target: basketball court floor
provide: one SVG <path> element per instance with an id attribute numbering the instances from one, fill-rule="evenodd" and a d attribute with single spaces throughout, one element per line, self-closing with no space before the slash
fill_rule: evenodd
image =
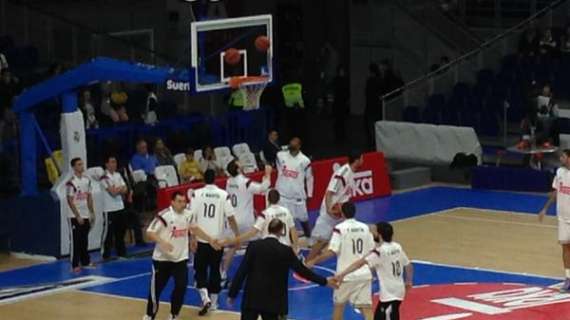
<path id="1" fill-rule="evenodd" d="M 570 319 L 570 294 L 561 294 L 556 288 L 562 282 L 561 251 L 557 244 L 556 221 L 552 215 L 542 224 L 538 223 L 536 214 L 547 199 L 543 196 L 434 186 L 394 195 L 390 197 L 358 203 L 358 217 L 367 222 L 382 220 L 393 221 L 395 228 L 395 239 L 402 244 L 415 265 L 415 284 L 402 307 L 403 319 L 445 320 L 462 319 Z M 68 261 L 61 261 L 21 267 L 0 272 L 0 313 L 4 319 L 140 319 L 143 315 L 150 277 L 151 265 L 149 255 L 122 261 L 109 262 L 77 275 L 70 274 Z M 330 319 L 332 311 L 332 290 L 290 279 L 290 319 Z M 181 319 L 193 319 L 197 317 L 198 293 L 190 282 Z M 225 304 L 225 292 L 220 296 L 222 310 L 208 315 L 205 319 L 239 319 L 239 299 L 233 307 Z M 324 275 L 332 275 L 335 267 L 334 259 L 317 266 L 316 271 Z M 352 308 L 347 308 L 345 319 L 362 319 Z M 166 319 L 170 305 L 163 303 L 158 319 Z M 162 300 L 169 301 L 170 287 L 166 287 Z M 379 290 L 375 281 L 374 290 Z"/>

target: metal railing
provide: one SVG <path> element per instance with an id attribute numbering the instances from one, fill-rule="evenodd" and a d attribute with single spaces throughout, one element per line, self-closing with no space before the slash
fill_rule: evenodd
<path id="1" fill-rule="evenodd" d="M 553 23 L 552 16 L 554 9 L 559 9 L 562 4 L 568 5 L 567 0 L 559 0 L 513 27 L 485 42 L 478 48 L 467 53 L 453 60 L 449 63 L 432 72 L 408 82 L 403 86 L 381 97 L 384 119 L 392 121 L 401 121 L 405 106 L 413 106 L 424 107 L 427 97 L 434 94 L 449 94 L 454 85 L 459 82 L 475 84 L 477 71 L 484 69 L 498 70 L 504 56 L 517 51 L 520 36 L 523 30 L 532 22 L 539 26 L 551 27 Z"/>

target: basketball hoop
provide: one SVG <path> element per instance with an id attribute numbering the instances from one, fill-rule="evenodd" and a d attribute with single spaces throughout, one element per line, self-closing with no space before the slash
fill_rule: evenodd
<path id="1" fill-rule="evenodd" d="M 243 109 L 244 111 L 259 109 L 260 105 L 260 99 L 263 92 L 269 81 L 269 77 L 265 76 L 247 76 L 243 77 L 234 77 L 230 78 L 229 83 L 230 87 L 234 89 L 239 89 L 243 97 L 244 104 Z"/>

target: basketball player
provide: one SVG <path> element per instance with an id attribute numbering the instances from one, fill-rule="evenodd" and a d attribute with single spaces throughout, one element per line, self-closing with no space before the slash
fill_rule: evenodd
<path id="1" fill-rule="evenodd" d="M 69 207 L 68 215 L 71 226 L 72 239 L 71 244 L 70 256 L 73 272 L 77 273 L 81 271 L 81 266 L 86 267 L 94 267 L 91 263 L 88 251 L 88 237 L 91 227 L 95 222 L 95 217 L 93 203 L 91 182 L 84 174 L 84 162 L 79 158 L 73 158 L 70 163 L 73 170 L 73 176 L 66 184 L 66 194 Z"/>
<path id="2" fill-rule="evenodd" d="M 375 247 L 374 238 L 368 225 L 358 221 L 354 218 L 356 213 L 356 208 L 354 204 L 350 202 L 345 202 L 341 208 L 341 213 L 346 220 L 340 223 L 333 229 L 333 233 L 328 250 L 323 253 L 311 261 L 307 261 L 307 266 L 310 268 L 316 264 L 337 255 L 337 272 L 341 272 L 353 263 L 363 258 Z M 334 303 L 333 320 L 342 320 L 346 303 L 350 303 L 361 311 L 366 320 L 372 320 L 372 314 L 371 283 L 372 275 L 369 268 L 363 266 L 343 278 L 344 282 L 334 292 L 333 297 Z"/>
<path id="3" fill-rule="evenodd" d="M 118 257 L 126 257 L 126 251 L 124 237 L 126 229 L 126 214 L 123 196 L 128 192 L 127 187 L 125 182 L 121 175 L 117 170 L 117 159 L 113 156 L 108 156 L 105 165 L 106 169 L 105 173 L 101 178 L 101 184 L 104 190 L 103 195 L 103 203 L 104 229 L 102 235 L 101 254 L 103 259 L 109 259 L 111 252 L 111 246 L 114 242 Z"/>
<path id="4" fill-rule="evenodd" d="M 305 237 L 309 240 L 310 234 L 310 229 L 308 219 L 308 215 L 306 202 L 307 198 L 311 198 L 313 194 L 313 178 L 310 159 L 301 152 L 301 140 L 297 136 L 290 140 L 288 151 L 281 151 L 277 153 L 276 162 L 278 173 L 278 177 L 276 183 L 276 188 L 281 197 L 280 205 L 288 209 L 292 214 L 294 218 L 300 222 Z"/>
<path id="5" fill-rule="evenodd" d="M 565 272 L 565 281 L 561 289 L 562 292 L 570 292 L 570 149 L 564 149 L 560 158 L 562 166 L 558 169 L 552 185 L 554 190 L 550 195 L 549 199 L 539 214 L 539 221 L 542 222 L 551 204 L 555 201 L 557 202 L 558 230 L 558 240 L 562 247 L 562 255 Z"/>
<path id="6" fill-rule="evenodd" d="M 313 237 L 315 241 L 306 260 L 311 260 L 317 256 L 324 249 L 332 235 L 333 229 L 338 223 L 342 221 L 342 216 L 339 210 L 339 206 L 351 199 L 354 188 L 354 174 L 362 164 L 363 160 L 360 154 L 349 156 L 349 162 L 335 171 L 332 176 L 328 185 L 326 193 L 321 205 L 319 217 L 318 217 L 313 230 Z"/>
<path id="7" fill-rule="evenodd" d="M 240 243 L 252 238 L 260 234 L 263 239 L 269 235 L 268 229 L 269 223 L 274 219 L 278 219 L 284 223 L 284 229 L 283 234 L 278 240 L 283 244 L 292 247 L 297 254 L 299 248 L 298 241 L 298 237 L 293 217 L 287 208 L 278 205 L 280 198 L 279 192 L 275 189 L 271 189 L 268 194 L 268 198 L 269 206 L 258 216 L 253 228 L 244 233 L 241 233 L 237 239 L 227 240 L 220 243 L 222 245 L 229 245 L 235 243 Z"/>
<path id="8" fill-rule="evenodd" d="M 227 166 L 227 170 L 230 175 L 226 185 L 226 190 L 229 196 L 235 211 L 235 217 L 240 234 L 249 231 L 253 226 L 255 222 L 255 215 L 253 203 L 255 194 L 264 194 L 270 187 L 272 166 L 265 166 L 265 174 L 261 184 L 253 181 L 244 176 L 242 168 L 237 160 L 232 160 Z M 227 280 L 227 273 L 237 249 L 237 245 L 226 250 L 221 276 L 224 287 Z"/>
<path id="9" fill-rule="evenodd" d="M 234 216 L 234 210 L 227 192 L 219 188 L 214 184 L 215 174 L 214 170 L 208 169 L 204 174 L 204 178 L 206 186 L 195 191 L 192 196 L 190 204 L 193 221 L 203 230 L 211 236 L 217 239 L 222 239 L 224 232 L 224 225 L 227 220 L 236 237 L 240 236 L 236 220 Z M 215 249 L 209 245 L 207 240 L 199 236 L 192 240 L 192 245 L 196 251 L 194 259 L 194 264 L 196 284 L 202 301 L 202 308 L 199 313 L 200 316 L 207 314 L 210 309 L 215 310 L 217 306 L 218 295 L 221 290 L 221 277 L 220 270 L 223 251 Z"/>
<path id="10" fill-rule="evenodd" d="M 186 198 L 182 193 L 176 192 L 172 195 L 170 207 L 158 213 L 147 229 L 147 238 L 156 243 L 152 259 L 152 274 L 146 314 L 142 320 L 153 320 L 158 312 L 160 300 L 160 296 L 170 277 L 174 277 L 174 287 L 171 297 L 171 305 L 170 320 L 177 319 L 184 300 L 188 281 L 188 270 L 187 263 L 189 256 L 189 233 L 195 234 L 215 248 L 219 249 L 214 239 L 207 234 L 200 228 L 195 225 L 191 224 L 192 218 L 190 211 L 186 210 Z"/>
<path id="11" fill-rule="evenodd" d="M 404 299 L 406 291 L 412 289 L 413 270 L 413 266 L 399 243 L 392 241 L 393 235 L 393 228 L 389 223 L 381 222 L 376 225 L 376 227 L 381 243 L 376 249 L 372 250 L 369 254 L 355 262 L 342 272 L 338 273 L 336 277 L 340 282 L 345 281 L 352 272 L 361 270 L 364 265 L 376 270 L 381 289 L 379 294 L 380 302 L 377 306 L 374 315 L 374 320 L 399 320 L 399 308 L 401 303 Z"/>

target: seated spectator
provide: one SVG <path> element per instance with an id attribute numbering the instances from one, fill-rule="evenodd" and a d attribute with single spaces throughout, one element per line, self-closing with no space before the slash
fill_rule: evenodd
<path id="1" fill-rule="evenodd" d="M 83 113 L 85 121 L 85 129 L 99 128 L 99 124 L 96 117 L 95 109 L 92 102 L 91 98 L 91 94 L 90 90 L 83 90 L 80 100 L 80 109 Z"/>
<path id="2" fill-rule="evenodd" d="M 154 91 L 154 86 L 150 84 L 146 84 L 145 88 L 147 92 L 146 105 L 145 109 L 142 115 L 144 123 L 148 125 L 153 125 L 158 123 L 158 117 L 156 112 L 158 107 L 158 100 L 157 96 Z"/>
<path id="3" fill-rule="evenodd" d="M 110 116 L 114 123 L 122 122 L 126 122 L 129 120 L 126 108 L 126 104 L 128 99 L 128 95 L 127 94 L 119 83 L 114 83 L 112 86 L 112 90 L 110 96 L 110 101 L 111 111 Z"/>
<path id="4" fill-rule="evenodd" d="M 148 148 L 147 144 L 145 140 L 142 139 L 137 142 L 136 147 L 137 153 L 132 157 L 131 162 L 131 166 L 133 170 L 143 170 L 149 176 L 154 176 L 155 167 L 160 165 L 156 157 L 148 153 Z"/>
<path id="5" fill-rule="evenodd" d="M 540 41 L 539 44 L 539 50 L 541 55 L 551 55 L 555 50 L 557 46 L 556 42 L 553 38 L 551 29 L 546 29 L 543 36 Z"/>
<path id="6" fill-rule="evenodd" d="M 194 159 L 194 149 L 188 148 L 185 154 L 186 158 L 183 162 L 181 162 L 178 168 L 178 172 L 180 176 L 182 183 L 186 183 L 190 182 L 203 180 L 203 173 L 200 168 L 200 164 Z"/>
<path id="7" fill-rule="evenodd" d="M 166 146 L 164 143 L 162 139 L 157 139 L 154 146 L 154 154 L 160 166 L 169 165 L 174 166 L 176 169 L 176 164 L 170 151 Z"/>
<path id="8" fill-rule="evenodd" d="M 203 150 L 203 156 L 201 160 L 200 158 L 200 168 L 203 173 L 207 170 L 213 170 L 215 171 L 217 176 L 221 176 L 225 175 L 222 165 L 219 162 L 211 146 L 206 146 Z"/>
<path id="9" fill-rule="evenodd" d="M 277 131 L 275 130 L 271 130 L 268 135 L 268 139 L 265 144 L 263 148 L 263 152 L 265 159 L 267 163 L 273 166 L 275 165 L 276 157 L 277 152 L 281 151 L 281 148 L 278 141 L 279 136 Z"/>

